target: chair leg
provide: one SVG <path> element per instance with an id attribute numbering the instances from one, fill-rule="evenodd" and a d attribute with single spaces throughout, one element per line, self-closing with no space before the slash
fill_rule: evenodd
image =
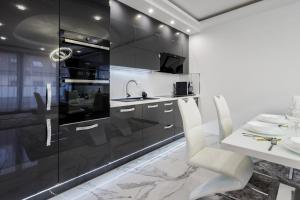
<path id="1" fill-rule="evenodd" d="M 238 181 L 229 177 L 221 175 L 219 175 L 212 179 L 207 182 L 204 183 L 194 189 L 191 193 L 189 197 L 189 200 L 196 200 L 201 198 L 204 197 L 218 193 L 222 193 L 224 192 L 237 190 L 242 189 L 241 183 Z"/>

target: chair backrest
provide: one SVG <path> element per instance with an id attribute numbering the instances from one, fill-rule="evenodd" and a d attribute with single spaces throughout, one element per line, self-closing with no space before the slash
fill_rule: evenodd
<path id="1" fill-rule="evenodd" d="M 220 95 L 214 97 L 214 100 L 217 112 L 218 117 L 219 127 L 220 132 L 219 139 L 220 142 L 225 138 L 231 134 L 233 130 L 233 125 L 229 108 L 227 103 L 224 97 Z"/>
<path id="2" fill-rule="evenodd" d="M 179 109 L 182 117 L 184 132 L 186 140 L 187 146 L 188 160 L 192 157 L 197 153 L 202 150 L 205 146 L 205 141 L 202 132 L 202 121 L 200 112 L 196 103 L 194 99 L 193 98 L 190 98 L 186 99 L 179 99 L 178 102 Z"/>

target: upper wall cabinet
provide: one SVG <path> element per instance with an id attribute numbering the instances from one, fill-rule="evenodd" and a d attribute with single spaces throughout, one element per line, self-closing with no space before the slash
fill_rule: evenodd
<path id="1" fill-rule="evenodd" d="M 108 0 L 60 0 L 60 28 L 66 30 L 84 34 L 101 38 L 105 39 L 109 39 L 109 33 L 110 11 L 109 4 Z"/>
<path id="2" fill-rule="evenodd" d="M 169 53 L 185 57 L 187 58 L 184 64 L 184 68 L 188 69 L 188 36 L 182 33 L 176 34 L 178 31 L 170 27 L 119 2 L 115 1 L 111 1 L 111 40 L 112 44 L 111 49 L 111 64 L 113 65 L 130 67 L 141 68 L 159 71 L 160 67 L 160 53 Z"/>

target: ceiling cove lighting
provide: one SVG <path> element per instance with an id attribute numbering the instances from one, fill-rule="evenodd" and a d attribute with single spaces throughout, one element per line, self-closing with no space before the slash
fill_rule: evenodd
<path id="1" fill-rule="evenodd" d="M 16 6 L 15 4 L 16 8 L 22 11 L 28 10 L 27 9 L 27 7 L 25 5 L 21 4 L 16 4 Z"/>
<path id="2" fill-rule="evenodd" d="M 192 31 L 189 29 L 187 29 L 186 32 L 189 33 Z"/>
<path id="3" fill-rule="evenodd" d="M 8 39 L 4 36 L 0 36 L 0 39 L 2 40 L 6 40 Z"/>
<path id="4" fill-rule="evenodd" d="M 148 11 L 149 14 L 151 14 L 155 11 L 151 8 L 149 8 Z"/>
<path id="5" fill-rule="evenodd" d="M 173 21 L 172 19 L 170 22 L 171 25 L 174 25 L 175 23 L 174 19 Z"/>
<path id="6" fill-rule="evenodd" d="M 101 16 L 97 15 L 96 15 L 92 18 L 96 21 L 99 21 L 103 18 Z"/>

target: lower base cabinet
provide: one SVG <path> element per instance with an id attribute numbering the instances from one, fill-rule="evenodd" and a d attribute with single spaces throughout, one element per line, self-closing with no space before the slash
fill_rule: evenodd
<path id="1" fill-rule="evenodd" d="M 59 181 L 63 182 L 76 177 L 90 171 L 105 165 L 110 161 L 110 145 L 106 128 L 108 122 L 107 118 L 102 120 L 96 120 L 68 125 L 62 126 L 60 127 L 59 152 Z"/>
<path id="2" fill-rule="evenodd" d="M 143 142 L 142 131 L 143 127 L 142 112 L 142 107 L 139 105 L 134 105 L 134 106 L 114 108 L 111 109 L 109 132 L 109 137 L 111 148 L 111 161 L 114 161 L 129 155 L 143 148 Z"/>

